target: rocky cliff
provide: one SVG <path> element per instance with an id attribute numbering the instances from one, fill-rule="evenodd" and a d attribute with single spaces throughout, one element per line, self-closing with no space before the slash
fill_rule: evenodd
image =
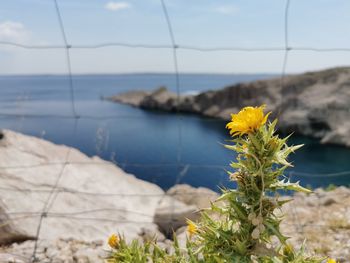
<path id="1" fill-rule="evenodd" d="M 245 106 L 266 104 L 269 111 L 273 111 L 275 116 L 279 118 L 280 130 L 287 132 L 295 132 L 302 135 L 310 136 L 320 139 L 322 143 L 327 143 L 343 145 L 350 147 L 350 68 L 336 68 L 317 72 L 311 72 L 298 75 L 290 75 L 285 77 L 282 83 L 280 78 L 238 84 L 218 90 L 204 92 L 197 95 L 177 96 L 163 87 L 152 92 L 134 91 L 113 96 L 109 99 L 113 101 L 147 109 L 174 112 L 195 113 L 210 117 L 219 118 L 226 120 L 230 119 L 230 113 L 235 112 Z"/>

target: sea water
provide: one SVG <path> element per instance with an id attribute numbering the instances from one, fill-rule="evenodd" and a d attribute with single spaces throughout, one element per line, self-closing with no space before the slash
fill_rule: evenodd
<path id="1" fill-rule="evenodd" d="M 174 74 L 125 74 L 123 75 L 79 75 L 73 77 L 74 103 L 77 114 L 83 116 L 79 119 L 69 118 L 72 114 L 71 95 L 68 76 L 0 76 L 0 127 L 10 129 L 49 140 L 55 143 L 68 145 L 76 148 L 90 156 L 97 155 L 107 160 L 113 161 L 126 171 L 142 179 L 156 183 L 165 189 L 177 183 L 186 183 L 197 187 L 202 186 L 217 190 L 219 186 L 230 186 L 227 174 L 229 162 L 235 158 L 235 154 L 222 146 L 229 138 L 224 121 L 187 114 L 173 114 L 144 110 L 103 100 L 101 98 L 131 90 L 149 90 L 166 85 L 171 91 L 176 91 Z M 300 180 L 302 185 L 310 185 L 314 187 L 325 186 L 331 184 L 350 185 L 350 149 L 338 146 L 322 145 L 315 139 L 293 135 L 288 143 L 293 144 L 303 143 L 306 145 L 290 158 L 295 167 L 287 171 L 293 181 Z M 240 75 L 184 74 L 180 76 L 180 92 L 192 94 L 211 89 L 217 89 L 234 83 L 274 77 L 270 75 Z"/>

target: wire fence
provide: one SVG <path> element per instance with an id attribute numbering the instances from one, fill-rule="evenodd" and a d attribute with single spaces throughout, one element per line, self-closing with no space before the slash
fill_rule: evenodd
<path id="1" fill-rule="evenodd" d="M 74 128 L 73 137 L 77 137 L 77 130 L 78 122 L 82 119 L 93 119 L 97 120 L 138 118 L 125 114 L 105 116 L 94 116 L 77 112 L 71 61 L 70 50 L 75 49 L 97 49 L 109 47 L 141 48 L 148 49 L 167 49 L 172 50 L 172 55 L 176 93 L 176 103 L 179 105 L 181 91 L 178 59 L 178 49 L 199 52 L 284 52 L 283 61 L 281 68 L 280 83 L 282 89 L 285 84 L 286 70 L 289 56 L 292 51 L 337 52 L 349 52 L 350 48 L 346 47 L 326 48 L 320 48 L 300 46 L 291 46 L 289 39 L 289 10 L 292 0 L 287 0 L 285 4 L 284 23 L 284 46 L 264 47 L 219 46 L 213 47 L 184 45 L 177 43 L 167 6 L 166 0 L 160 0 L 160 3 L 169 35 L 169 45 L 156 45 L 137 43 L 111 42 L 86 45 L 72 45 L 67 38 L 58 0 L 52 0 L 54 5 L 64 45 L 31 45 L 6 41 L 0 41 L 0 45 L 26 49 L 61 49 L 65 50 L 70 100 L 70 114 L 66 114 L 0 113 L 0 117 L 4 118 L 39 119 L 51 118 L 74 119 Z M 164 163 L 154 164 L 111 162 L 78 162 L 70 161 L 71 147 L 67 150 L 64 161 L 28 164 L 17 166 L 1 166 L 0 170 L 33 169 L 40 167 L 60 166 L 59 172 L 52 185 L 48 185 L 48 189 L 6 187 L 0 186 L 0 190 L 16 193 L 47 193 L 47 197 L 40 211 L 19 211 L 9 212 L 10 219 L 0 224 L 0 228 L 7 226 L 15 221 L 30 218 L 37 218 L 38 222 L 33 250 L 30 258 L 24 258 L 29 262 L 35 262 L 40 261 L 37 256 L 37 252 L 43 225 L 46 218 L 65 218 L 74 220 L 98 222 L 96 221 L 131 224 L 141 224 L 139 220 L 124 220 L 94 216 L 90 216 L 100 212 L 111 211 L 122 213 L 129 213 L 142 216 L 150 219 L 143 222 L 153 224 L 152 217 L 148 214 L 123 208 L 103 208 L 70 212 L 50 212 L 60 194 L 65 193 L 84 196 L 117 197 L 137 198 L 141 197 L 162 198 L 165 194 L 146 194 L 140 193 L 134 194 L 126 193 L 92 192 L 59 186 L 68 166 L 77 165 L 95 165 L 112 166 L 117 165 L 121 167 L 125 165 L 139 167 L 168 167 L 177 169 L 179 175 L 176 184 L 180 182 L 180 174 L 183 167 L 193 167 L 227 169 L 228 166 L 204 164 L 191 164 L 182 160 L 182 116 L 177 111 L 177 146 L 176 163 Z M 295 205 L 291 207 L 294 220 L 288 224 L 296 227 L 299 233 L 305 232 L 305 227 L 321 228 L 326 231 L 330 226 L 320 219 L 320 224 L 313 222 L 305 222 L 299 217 Z M 290 172 L 287 176 L 312 177 L 330 177 L 350 175 L 350 170 L 324 174 L 317 174 L 302 172 Z M 339 198 L 349 197 L 346 193 L 339 192 L 333 195 Z M 321 204 L 324 196 L 316 194 L 317 204 Z M 170 223 L 176 221 L 176 218 L 171 217 L 165 221 Z M 216 121 L 211 118 L 204 121 Z M 347 220 L 345 212 L 343 217 Z M 285 99 L 281 95 L 281 100 Z"/>

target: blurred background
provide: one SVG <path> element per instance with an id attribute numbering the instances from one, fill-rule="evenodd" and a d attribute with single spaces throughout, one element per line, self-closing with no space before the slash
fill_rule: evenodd
<path id="1" fill-rule="evenodd" d="M 254 1 L 199 1 L 169 0 L 165 2 L 153 0 L 138 1 L 62 0 L 56 6 L 54 1 L 38 0 L 2 0 L 0 13 L 0 127 L 39 137 L 60 144 L 73 146 L 89 156 L 97 155 L 116 164 L 139 178 L 155 183 L 165 189 L 179 183 L 186 183 L 196 187 L 203 186 L 218 191 L 218 186 L 229 186 L 226 170 L 234 155 L 220 145 L 229 139 L 225 120 L 190 114 L 150 111 L 101 99 L 124 92 L 136 90 L 150 91 L 163 85 L 179 96 L 214 90 L 239 83 L 296 75 L 301 73 L 348 66 L 350 59 L 349 1 L 343 0 L 278 1 L 274 0 Z M 290 140 L 291 144 L 302 143 L 306 145 L 291 159 L 296 167 L 287 171 L 304 185 L 325 187 L 331 184 L 350 185 L 350 149 L 344 145 L 322 144 L 318 139 L 296 133 Z"/>

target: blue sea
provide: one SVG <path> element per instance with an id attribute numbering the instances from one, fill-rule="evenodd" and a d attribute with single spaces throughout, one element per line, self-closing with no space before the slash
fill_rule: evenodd
<path id="1" fill-rule="evenodd" d="M 77 120 L 66 117 L 72 115 L 68 76 L 60 75 L 20 76 L 0 76 L 0 127 L 13 130 L 43 138 L 59 144 L 65 144 L 77 148 L 89 156 L 97 155 L 107 160 L 113 161 L 125 170 L 142 179 L 153 182 L 166 189 L 177 183 L 186 183 L 197 187 L 202 186 L 217 190 L 219 186 L 230 186 L 226 172 L 229 162 L 235 157 L 234 153 L 221 146 L 229 137 L 223 121 L 194 115 L 180 115 L 144 110 L 103 100 L 101 98 L 131 90 L 150 90 L 163 85 L 175 92 L 175 78 L 173 74 L 125 74 L 121 75 L 77 75 L 73 77 L 73 82 L 76 112 L 83 117 Z M 322 145 L 315 139 L 293 135 L 289 142 L 293 144 L 304 143 L 304 147 L 290 158 L 295 167 L 289 170 L 293 180 L 300 180 L 302 185 L 309 185 L 316 187 L 332 184 L 343 185 L 350 185 L 350 149 L 338 146 Z M 273 75 L 259 74 L 254 75 L 180 74 L 180 93 L 193 93 L 213 89 L 218 89 L 231 84 L 273 77 Z"/>

